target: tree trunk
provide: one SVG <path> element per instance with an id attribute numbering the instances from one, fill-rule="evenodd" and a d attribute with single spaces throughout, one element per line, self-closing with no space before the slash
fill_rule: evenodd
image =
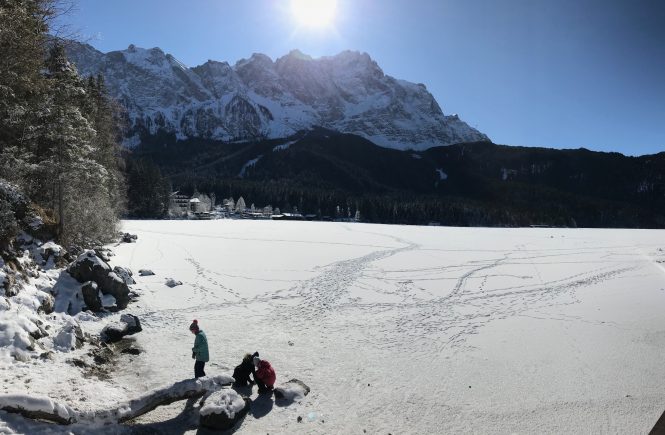
<path id="1" fill-rule="evenodd" d="M 98 422 L 103 421 L 107 423 L 123 423 L 145 414 L 161 406 L 170 404 L 177 401 L 204 396 L 206 393 L 218 390 L 224 385 L 229 385 L 233 382 L 233 378 L 228 376 L 213 376 L 196 379 L 190 379 L 182 381 L 151 391 L 140 397 L 109 410 L 101 410 L 83 414 L 76 414 L 68 408 L 72 414 L 67 418 L 58 415 L 56 411 L 32 411 L 24 409 L 22 405 L 26 400 L 25 396 L 0 395 L 0 410 L 13 413 L 17 413 L 27 418 L 48 421 L 63 425 L 85 422 L 89 420 Z M 51 404 L 55 402 L 43 397 L 34 397 L 26 401 L 38 401 Z"/>
<path id="2" fill-rule="evenodd" d="M 56 412 L 51 413 L 43 411 L 30 411 L 22 408 L 18 406 L 2 406 L 0 409 L 7 412 L 19 414 L 26 418 L 36 420 L 47 421 L 58 424 L 63 425 L 68 425 L 72 423 L 72 419 L 66 419 L 55 413 Z"/>

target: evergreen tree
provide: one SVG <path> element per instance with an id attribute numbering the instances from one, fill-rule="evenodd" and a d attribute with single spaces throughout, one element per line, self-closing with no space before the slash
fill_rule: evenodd
<path id="1" fill-rule="evenodd" d="M 0 177 L 13 181 L 22 187 L 27 187 L 34 169 L 30 164 L 39 138 L 35 126 L 45 111 L 43 103 L 46 84 L 40 72 L 43 65 L 44 49 L 46 43 L 47 19 L 52 13 L 50 1 L 38 0 L 3 0 L 0 4 Z"/>
<path id="2" fill-rule="evenodd" d="M 170 185 L 167 180 L 163 177 L 158 167 L 149 161 L 133 160 L 129 159 L 127 164 L 128 176 L 128 215 L 143 218 L 159 218 L 164 217 L 168 210 L 171 190 Z"/>

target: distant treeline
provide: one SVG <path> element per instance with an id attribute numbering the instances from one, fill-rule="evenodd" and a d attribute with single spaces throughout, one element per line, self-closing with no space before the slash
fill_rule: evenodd
<path id="1" fill-rule="evenodd" d="M 196 139 L 178 141 L 167 135 L 146 137 L 130 157 L 130 179 L 136 181 L 138 191 L 151 192 L 136 198 L 141 206 L 131 206 L 137 216 L 164 216 L 167 209 L 165 194 L 169 186 L 183 194 L 214 193 L 217 198 L 243 197 L 248 205 L 277 207 L 283 212 L 297 211 L 324 219 L 354 217 L 359 212 L 361 220 L 367 222 L 405 224 L 435 224 L 459 226 L 518 226 L 541 225 L 569 227 L 665 227 L 665 154 L 635 158 L 613 153 L 596 153 L 585 150 L 559 150 L 501 146 L 489 143 L 464 144 L 433 148 L 418 152 L 381 148 L 360 137 L 322 130 L 302 134 L 294 138 L 230 144 Z M 251 168 L 244 166 L 255 159 L 261 156 Z M 287 149 L 279 149 L 282 143 L 290 143 Z M 130 181 L 130 193 L 135 183 Z"/>

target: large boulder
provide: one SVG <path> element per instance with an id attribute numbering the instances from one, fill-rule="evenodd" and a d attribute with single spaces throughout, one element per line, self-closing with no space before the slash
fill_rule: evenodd
<path id="1" fill-rule="evenodd" d="M 100 312 L 103 308 L 102 302 L 99 294 L 99 289 L 97 284 L 93 281 L 87 281 L 82 287 L 82 292 L 84 301 L 88 309 L 94 312 Z"/>
<path id="2" fill-rule="evenodd" d="M 125 336 L 134 334 L 142 331 L 141 325 L 138 317 L 130 314 L 123 314 L 118 322 L 114 322 L 104 327 L 101 333 L 102 340 L 106 342 L 116 342 L 121 340 Z"/>
<path id="3" fill-rule="evenodd" d="M 111 268 L 108 264 L 96 255 L 95 251 L 91 250 L 86 250 L 69 266 L 67 270 L 71 276 L 81 283 L 92 281 L 96 283 L 100 291 L 105 295 L 110 295 L 114 297 L 118 308 L 122 309 L 126 308 L 130 299 L 129 295 L 130 291 L 127 283 L 115 272 Z"/>
<path id="4" fill-rule="evenodd" d="M 200 417 L 200 426 L 215 430 L 227 430 L 234 426 L 246 415 L 250 408 L 250 399 L 240 396 L 237 392 L 231 389 L 223 389 L 213 393 L 205 399 L 205 402 L 199 411 Z"/>
<path id="5" fill-rule="evenodd" d="M 115 266 L 113 269 L 114 273 L 124 280 L 123 281 L 128 285 L 132 285 L 137 283 L 135 281 L 133 278 L 133 272 L 128 268 L 119 266 Z"/>

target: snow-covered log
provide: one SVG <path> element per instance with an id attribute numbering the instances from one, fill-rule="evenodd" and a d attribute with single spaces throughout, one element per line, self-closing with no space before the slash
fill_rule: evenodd
<path id="1" fill-rule="evenodd" d="M 235 381 L 232 377 L 223 375 L 181 381 L 174 384 L 153 390 L 137 398 L 111 409 L 77 413 L 68 406 L 42 396 L 31 396 L 20 394 L 14 394 L 0 395 L 0 410 L 13 413 L 17 413 L 27 418 L 48 421 L 63 425 L 68 425 L 74 423 L 120 423 L 128 421 L 145 414 L 161 406 L 185 399 L 202 397 L 207 393 L 219 390 L 222 386 L 231 384 Z"/>
<path id="2" fill-rule="evenodd" d="M 161 406 L 185 399 L 201 397 L 207 393 L 218 390 L 224 385 L 229 385 L 233 383 L 234 379 L 230 376 L 220 375 L 195 379 L 191 379 L 178 382 L 170 386 L 159 388 L 151 391 L 136 399 L 121 405 L 116 409 L 111 411 L 108 415 L 112 420 L 120 423 L 128 421 L 145 414 Z"/>
<path id="3" fill-rule="evenodd" d="M 48 421 L 63 425 L 67 425 L 75 422 L 75 412 L 68 406 L 54 401 L 49 398 L 41 396 L 30 396 L 22 394 L 7 394 L 5 395 L 0 395 L 0 410 L 12 413 L 17 413 L 27 418 Z"/>

